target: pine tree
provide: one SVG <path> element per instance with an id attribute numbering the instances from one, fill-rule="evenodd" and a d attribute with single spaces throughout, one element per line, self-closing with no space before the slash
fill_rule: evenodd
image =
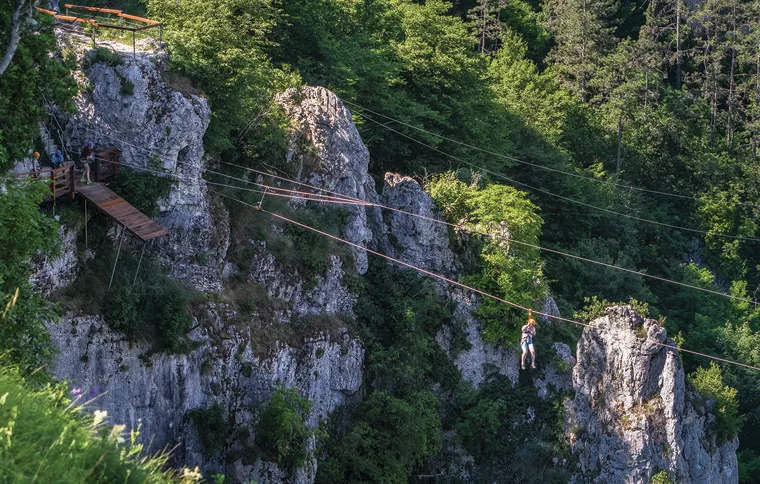
<path id="1" fill-rule="evenodd" d="M 470 22 L 469 28 L 477 40 L 477 50 L 482 54 L 495 52 L 498 48 L 500 44 L 500 39 L 503 29 L 500 18 L 501 10 L 506 5 L 506 0 L 478 0 L 477 5 L 468 11 L 467 17 Z"/>
<path id="2" fill-rule="evenodd" d="M 690 13 L 682 0 L 652 0 L 649 4 L 646 16 L 646 24 L 641 28 L 640 39 L 652 48 L 657 48 L 663 57 L 663 71 L 667 74 L 672 68 L 674 72 L 674 84 L 675 89 L 681 89 L 683 75 L 682 70 L 684 59 L 684 44 L 689 32 L 687 25 Z"/>
<path id="3" fill-rule="evenodd" d="M 580 96 L 581 100 L 585 102 L 589 99 L 588 84 L 599 65 L 599 60 L 614 48 L 616 41 L 613 35 L 614 25 L 614 16 L 620 6 L 618 0 L 547 0 L 545 10 L 548 16 L 547 29 L 554 37 L 556 44 L 549 54 L 548 59 L 557 69 L 566 85 Z"/>

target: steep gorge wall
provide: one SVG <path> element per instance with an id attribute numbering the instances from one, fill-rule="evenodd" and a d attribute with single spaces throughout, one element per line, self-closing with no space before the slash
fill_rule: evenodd
<path id="1" fill-rule="evenodd" d="M 368 266 L 367 253 L 352 249 L 353 265 L 335 254 L 330 255 L 326 270 L 307 283 L 306 277 L 279 261 L 263 241 L 252 237 L 249 260 L 228 260 L 229 224 L 226 211 L 210 197 L 202 176 L 206 163 L 201 142 L 210 113 L 203 97 L 176 92 L 162 81 L 159 70 L 165 59 L 142 56 L 118 66 L 92 65 L 79 79 L 94 86 L 91 93 L 83 92 L 77 100 L 80 111 L 69 120 L 67 131 L 72 145 L 92 138 L 100 145 L 114 145 L 122 151 L 124 162 L 172 176 L 175 182 L 169 196 L 161 202 L 159 221 L 168 226 L 171 236 L 152 248 L 152 256 L 163 262 L 173 276 L 208 294 L 224 294 L 227 277 L 232 274 L 266 291 L 266 297 L 283 303 L 273 312 L 244 314 L 215 296 L 196 313 L 196 325 L 189 336 L 195 347 L 185 355 L 150 354 L 150 342 L 130 342 L 107 327 L 101 315 L 68 314 L 61 324 L 50 325 L 53 340 L 61 350 L 54 365 L 55 375 L 97 398 L 90 405 L 108 411 L 112 422 L 140 428 L 153 449 L 180 444 L 174 452 L 176 462 L 227 474 L 232 482 L 312 482 L 318 461 L 313 457 L 293 475 L 273 463 L 251 458 L 258 406 L 267 401 L 277 385 L 295 388 L 315 405 L 308 423 L 313 426 L 345 402 L 360 399 L 365 351 L 360 341 L 345 328 L 334 328 L 298 338 L 270 341 L 265 332 L 289 331 L 299 318 L 316 315 L 351 317 L 356 297 L 347 287 L 346 276 L 366 273 Z M 389 173 L 379 195 L 367 172 L 369 155 L 343 102 L 325 88 L 306 88 L 284 92 L 277 100 L 294 121 L 288 162 L 295 166 L 301 181 L 349 196 L 437 219 L 434 202 L 413 179 Z M 377 207 L 351 206 L 342 233 L 349 241 L 384 252 L 418 267 L 455 277 L 458 269 L 446 226 Z M 477 387 L 490 375 L 497 372 L 516 384 L 519 378 L 517 351 L 484 342 L 474 312 L 479 299 L 459 289 L 437 282 L 438 292 L 453 302 L 470 348 L 454 353 L 450 328 L 443 329 L 436 339 L 452 359 L 466 381 Z M 235 427 L 249 430 L 246 438 L 228 437 L 219 456 L 207 456 L 187 412 L 220 404 Z M 584 477 L 593 475 L 618 477 L 629 469 L 608 470 L 591 456 L 619 448 L 599 447 L 606 438 L 601 430 L 574 437 Z M 37 280 L 47 292 L 70 281 L 79 261 L 72 257 L 40 262 Z M 572 412 L 574 428 L 594 429 L 596 412 L 582 397 L 586 388 L 579 377 Z M 568 377 L 548 367 L 533 379 L 539 395 L 571 387 Z M 723 446 L 721 453 L 697 452 L 704 468 L 729 467 L 733 449 Z M 580 343 L 578 357 L 593 361 L 603 349 Z M 555 345 L 554 350 L 569 366 L 573 362 L 566 345 Z M 703 436 L 694 425 L 678 434 L 688 440 Z M 62 233 L 69 246 L 76 243 L 73 228 Z M 124 78 L 135 86 L 132 95 L 121 92 Z M 160 167 L 150 161 L 150 154 L 158 154 Z M 696 457 L 691 457 L 679 465 L 689 467 Z M 618 403 L 604 400 L 610 412 Z M 698 475 L 716 476 L 714 469 Z"/>

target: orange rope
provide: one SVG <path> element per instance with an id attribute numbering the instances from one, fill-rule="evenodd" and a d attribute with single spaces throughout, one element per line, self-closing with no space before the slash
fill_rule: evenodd
<path id="1" fill-rule="evenodd" d="M 293 220 L 278 214 L 261 209 L 242 201 L 217 192 L 219 195 L 245 205 L 249 206 L 276 218 L 298 226 L 380 257 L 438 279 L 516 308 L 528 311 L 554 319 L 593 329 L 592 325 L 578 321 L 538 311 L 532 309 L 485 292 L 478 289 L 453 280 L 441 275 L 413 265 L 403 261 L 333 235 L 302 223 Z M 720 362 L 734 365 L 760 372 L 760 367 L 758 367 L 735 361 L 667 344 L 654 341 L 656 345 L 673 350 L 692 354 Z"/>

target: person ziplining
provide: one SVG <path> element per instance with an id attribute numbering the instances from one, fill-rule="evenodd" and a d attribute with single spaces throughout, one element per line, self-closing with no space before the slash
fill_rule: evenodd
<path id="1" fill-rule="evenodd" d="M 533 338 L 536 333 L 536 322 L 532 315 L 532 310 L 528 310 L 528 320 L 526 324 L 522 326 L 521 331 L 522 334 L 520 344 L 522 349 L 521 364 L 522 371 L 526 369 L 525 361 L 529 350 L 531 355 L 531 368 L 536 369 L 535 360 L 535 351 L 533 342 Z"/>

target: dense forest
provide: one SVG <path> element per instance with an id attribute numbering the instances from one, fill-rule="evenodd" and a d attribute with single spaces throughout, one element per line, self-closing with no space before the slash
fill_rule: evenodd
<path id="1" fill-rule="evenodd" d="M 339 95 L 351 112 L 370 153 L 370 172 L 380 185 L 387 170 L 416 176 L 438 203 L 444 218 L 477 233 L 496 220 L 509 220 L 515 228 L 514 239 L 551 250 L 517 247 L 507 255 L 488 239 L 475 236 L 460 251 L 474 254 L 461 277 L 480 289 L 530 307 L 550 293 L 566 317 L 586 318 L 602 303 L 635 300 L 685 348 L 760 366 L 760 101 L 760 0 L 594 0 L 217 0 L 103 0 L 84 3 L 120 9 L 162 20 L 172 71 L 187 77 L 208 97 L 213 116 L 203 144 L 212 158 L 260 168 L 264 162 L 287 172 L 284 116 L 273 101 L 274 94 L 301 84 L 325 86 Z M 498 468 L 500 455 L 514 455 L 526 442 L 511 435 L 510 409 L 536 397 L 497 378 L 476 391 L 462 384 L 433 341 L 436 329 L 452 315 L 428 287 L 421 293 L 413 276 L 400 276 L 378 263 L 358 286 L 359 294 L 384 296 L 359 298 L 356 316 L 367 348 L 366 399 L 337 418 L 328 433 L 317 481 L 404 481 L 411 473 L 424 470 L 427 457 L 440 453 L 443 430 L 455 428 L 467 451 Z M 0 207 L 0 298 L 19 300 L 3 316 L 14 324 L 2 326 L 0 344 L 14 364 L 28 372 L 49 357 L 41 320 L 52 310 L 29 289 L 26 261 L 32 248 L 54 247 L 55 223 L 34 208 L 41 194 L 30 189 L 4 189 Z M 71 110 L 71 60 L 47 54 L 56 50 L 50 21 L 40 16 L 35 32 L 24 34 L 8 68 L 0 76 L 0 165 L 25 157 L 39 135 L 37 125 L 50 101 Z M 750 483 L 760 471 L 760 381 L 754 371 L 723 364 L 714 379 L 736 389 L 737 409 L 726 403 L 724 438 L 738 434 L 741 480 Z M 486 302 L 479 310 L 488 341 L 515 345 L 525 313 Z M 529 466 L 562 446 L 552 425 L 539 429 L 532 455 L 506 470 L 515 479 L 529 478 Z M 686 371 L 702 377 L 710 361 L 684 353 Z M 572 343 L 578 329 L 555 325 L 543 334 Z M 13 3 L 8 0 L 0 8 L 0 31 L 9 32 Z M 557 420 L 559 407 L 535 402 L 547 421 Z M 23 213 L 33 224 L 19 227 L 11 213 Z M 19 327 L 35 329 L 34 337 L 20 337 Z M 567 253 L 609 265 L 591 263 L 559 254 Z M 3 32 L 0 43 L 4 50 L 10 37 Z"/>

